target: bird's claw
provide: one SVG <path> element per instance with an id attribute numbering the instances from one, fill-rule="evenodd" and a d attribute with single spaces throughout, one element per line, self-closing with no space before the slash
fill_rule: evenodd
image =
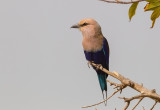
<path id="1" fill-rule="evenodd" d="M 127 85 L 122 84 L 116 84 L 114 88 L 115 89 L 119 90 L 121 95 L 122 91 L 126 86 Z"/>
<path id="2" fill-rule="evenodd" d="M 101 66 L 102 68 L 102 64 L 96 64 L 96 70 L 100 69 Z"/>
<path id="3" fill-rule="evenodd" d="M 96 64 L 96 70 L 100 69 L 102 66 L 102 64 Z M 89 69 L 91 64 L 91 67 L 93 62 L 94 64 L 94 61 L 88 61 L 88 64 L 87 62 Z M 103 68 L 102 67 L 102 69 L 103 69 Z"/>
<path id="4" fill-rule="evenodd" d="M 92 62 L 93 63 L 95 62 L 93 61 L 88 61 L 88 64 L 87 62 L 89 69 Z"/>

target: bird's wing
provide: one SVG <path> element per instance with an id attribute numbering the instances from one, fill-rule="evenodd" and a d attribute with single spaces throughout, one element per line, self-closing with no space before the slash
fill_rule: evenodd
<path id="1" fill-rule="evenodd" d="M 103 41 L 103 51 L 105 55 L 106 63 L 108 68 L 107 68 L 109 71 L 109 52 L 110 54 L 108 42 L 106 38 L 104 36 Z"/>
<path id="2" fill-rule="evenodd" d="M 93 56 L 92 52 L 88 52 L 84 50 L 85 56 L 88 61 L 93 61 Z"/>

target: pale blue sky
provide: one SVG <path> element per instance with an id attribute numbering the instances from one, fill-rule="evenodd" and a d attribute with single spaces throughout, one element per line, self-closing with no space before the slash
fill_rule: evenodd
<path id="1" fill-rule="evenodd" d="M 136 14 L 133 18 L 131 22 L 129 22 L 128 15 L 128 10 L 130 5 L 121 5 L 104 3 L 97 0 L 50 0 L 1 0 L 0 3 L 0 110 L 82 110 L 81 106 L 93 104 L 102 100 L 102 96 L 101 92 L 95 71 L 93 69 L 89 69 L 83 53 L 83 49 L 81 43 L 82 37 L 80 31 L 74 29 L 70 29 L 71 25 L 76 23 L 83 18 L 94 18 L 101 25 L 103 34 L 108 40 L 110 47 L 110 71 L 116 71 L 129 78 L 139 83 L 143 83 L 145 87 L 152 89 L 156 89 L 159 94 L 160 92 L 159 85 L 160 79 L 159 81 L 160 49 L 159 51 L 160 43 L 160 27 L 159 29 L 160 20 L 157 20 L 154 28 L 150 30 L 151 23 L 150 16 L 151 12 L 143 12 L 144 3 L 140 3 Z M 120 110 L 125 106 L 123 100 L 118 100 L 117 95 L 108 101 L 107 110 L 114 110 L 115 107 Z M 153 101 L 145 99 L 136 110 L 142 109 L 141 105 L 151 108 Z M 132 96 L 138 94 L 138 93 L 130 89 L 126 89 L 121 96 Z M 106 109 L 103 104 L 96 107 L 98 110 L 102 110 Z M 112 87 L 108 86 L 108 96 L 113 92 Z M 86 110 L 96 110 L 94 107 Z M 158 104 L 155 110 L 158 110 L 159 105 Z M 113 80 L 110 76 L 108 79 Z"/>

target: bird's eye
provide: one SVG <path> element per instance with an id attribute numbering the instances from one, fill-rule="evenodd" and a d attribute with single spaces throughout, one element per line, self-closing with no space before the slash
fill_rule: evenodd
<path id="1" fill-rule="evenodd" d="M 88 25 L 88 23 L 83 23 L 82 26 L 84 26 Z"/>

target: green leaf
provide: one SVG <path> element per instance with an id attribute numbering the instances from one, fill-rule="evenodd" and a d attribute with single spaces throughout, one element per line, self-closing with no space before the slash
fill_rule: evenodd
<path id="1" fill-rule="evenodd" d="M 146 0 L 147 2 L 152 3 L 160 2 L 160 0 Z"/>
<path id="2" fill-rule="evenodd" d="M 136 9 L 139 2 L 136 2 L 132 4 L 129 10 L 129 18 L 131 21 L 132 18 L 135 14 Z"/>
<path id="3" fill-rule="evenodd" d="M 160 2 L 155 2 L 157 3 L 149 3 L 144 7 L 144 11 L 149 11 L 154 10 L 158 7 L 160 7 Z"/>
<path id="4" fill-rule="evenodd" d="M 160 15 L 160 7 L 156 8 L 153 12 L 151 16 L 152 24 L 151 28 L 153 28 L 156 20 Z"/>

